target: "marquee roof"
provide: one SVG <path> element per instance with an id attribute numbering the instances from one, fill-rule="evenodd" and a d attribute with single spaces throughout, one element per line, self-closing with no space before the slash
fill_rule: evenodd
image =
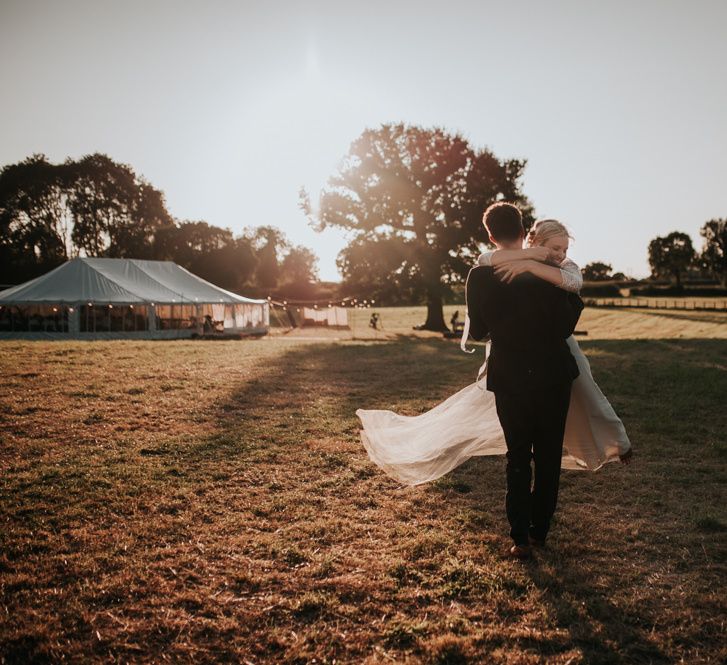
<path id="1" fill-rule="evenodd" d="M 84 302 L 130 304 L 145 303 L 164 304 L 187 303 L 264 304 L 265 300 L 249 299 L 218 287 L 204 280 L 171 261 L 160 261 L 106 258 L 75 258 L 47 273 L 25 283 L 0 291 L 0 305 L 43 303 L 77 303 Z"/>

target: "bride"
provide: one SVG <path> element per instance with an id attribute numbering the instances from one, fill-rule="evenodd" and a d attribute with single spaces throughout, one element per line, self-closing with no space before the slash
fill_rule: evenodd
<path id="1" fill-rule="evenodd" d="M 507 448 L 496 410 L 494 393 L 485 390 L 486 360 L 477 380 L 420 416 L 403 416 L 388 410 L 356 410 L 362 423 L 361 438 L 371 460 L 393 478 L 405 485 L 418 485 L 441 477 L 473 456 L 506 454 Z M 567 342 L 581 374 L 573 382 L 563 445 L 562 469 L 596 470 L 611 461 L 631 462 L 631 445 L 622 423 L 592 377 L 590 365 L 572 335 Z M 487 251 L 479 256 L 478 265 L 491 265 L 499 277 L 508 283 L 517 275 L 528 272 L 565 290 L 577 293 L 583 284 L 579 267 L 566 256 L 570 237 L 566 228 L 557 220 L 539 220 L 527 235 L 527 249 Z M 464 351 L 469 327 L 467 319 L 461 345 Z"/>

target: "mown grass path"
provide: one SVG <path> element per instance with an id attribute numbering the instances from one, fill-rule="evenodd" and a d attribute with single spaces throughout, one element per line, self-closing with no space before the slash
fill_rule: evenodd
<path id="1" fill-rule="evenodd" d="M 0 357 L 3 382 L 0 400 L 0 653 L 6 662 L 307 662 L 712 663 L 725 659 L 725 530 L 727 341 L 715 339 L 582 340 L 596 378 L 626 424 L 638 457 L 630 467 L 612 464 L 597 473 L 563 472 L 558 512 L 548 547 L 528 565 L 505 561 L 504 458 L 474 458 L 437 483 L 404 489 L 371 464 L 358 440 L 356 407 L 390 408 L 412 414 L 426 410 L 470 381 L 479 361 L 438 338 L 398 338 L 385 341 L 318 343 L 282 339 L 239 342 L 2 343 Z"/>

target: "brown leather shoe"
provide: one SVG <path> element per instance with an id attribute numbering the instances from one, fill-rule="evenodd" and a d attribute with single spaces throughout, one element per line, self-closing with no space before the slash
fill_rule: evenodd
<path id="1" fill-rule="evenodd" d="M 532 554 L 531 547 L 528 545 L 513 545 L 507 551 L 505 557 L 523 560 L 531 558 Z"/>

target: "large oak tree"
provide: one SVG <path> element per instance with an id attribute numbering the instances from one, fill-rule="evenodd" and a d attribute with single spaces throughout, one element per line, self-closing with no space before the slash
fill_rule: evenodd
<path id="1" fill-rule="evenodd" d="M 443 314 L 443 296 L 451 284 L 463 281 L 488 238 L 481 223 L 482 213 L 488 205 L 498 200 L 506 200 L 521 205 L 528 223 L 532 218 L 530 205 L 520 189 L 519 181 L 525 165 L 523 160 L 500 160 L 487 149 L 474 149 L 462 135 L 449 133 L 440 128 L 426 128 L 401 124 L 388 124 L 364 132 L 353 143 L 339 170 L 321 193 L 316 214 L 306 192 L 301 193 L 301 205 L 318 231 L 331 225 L 352 231 L 354 236 L 350 246 L 343 251 L 337 262 L 345 280 L 368 290 L 368 295 L 377 295 L 397 284 L 413 294 L 421 294 L 427 302 L 427 317 L 424 329 L 447 330 Z M 371 272 L 369 281 L 365 279 L 365 269 Z"/>

